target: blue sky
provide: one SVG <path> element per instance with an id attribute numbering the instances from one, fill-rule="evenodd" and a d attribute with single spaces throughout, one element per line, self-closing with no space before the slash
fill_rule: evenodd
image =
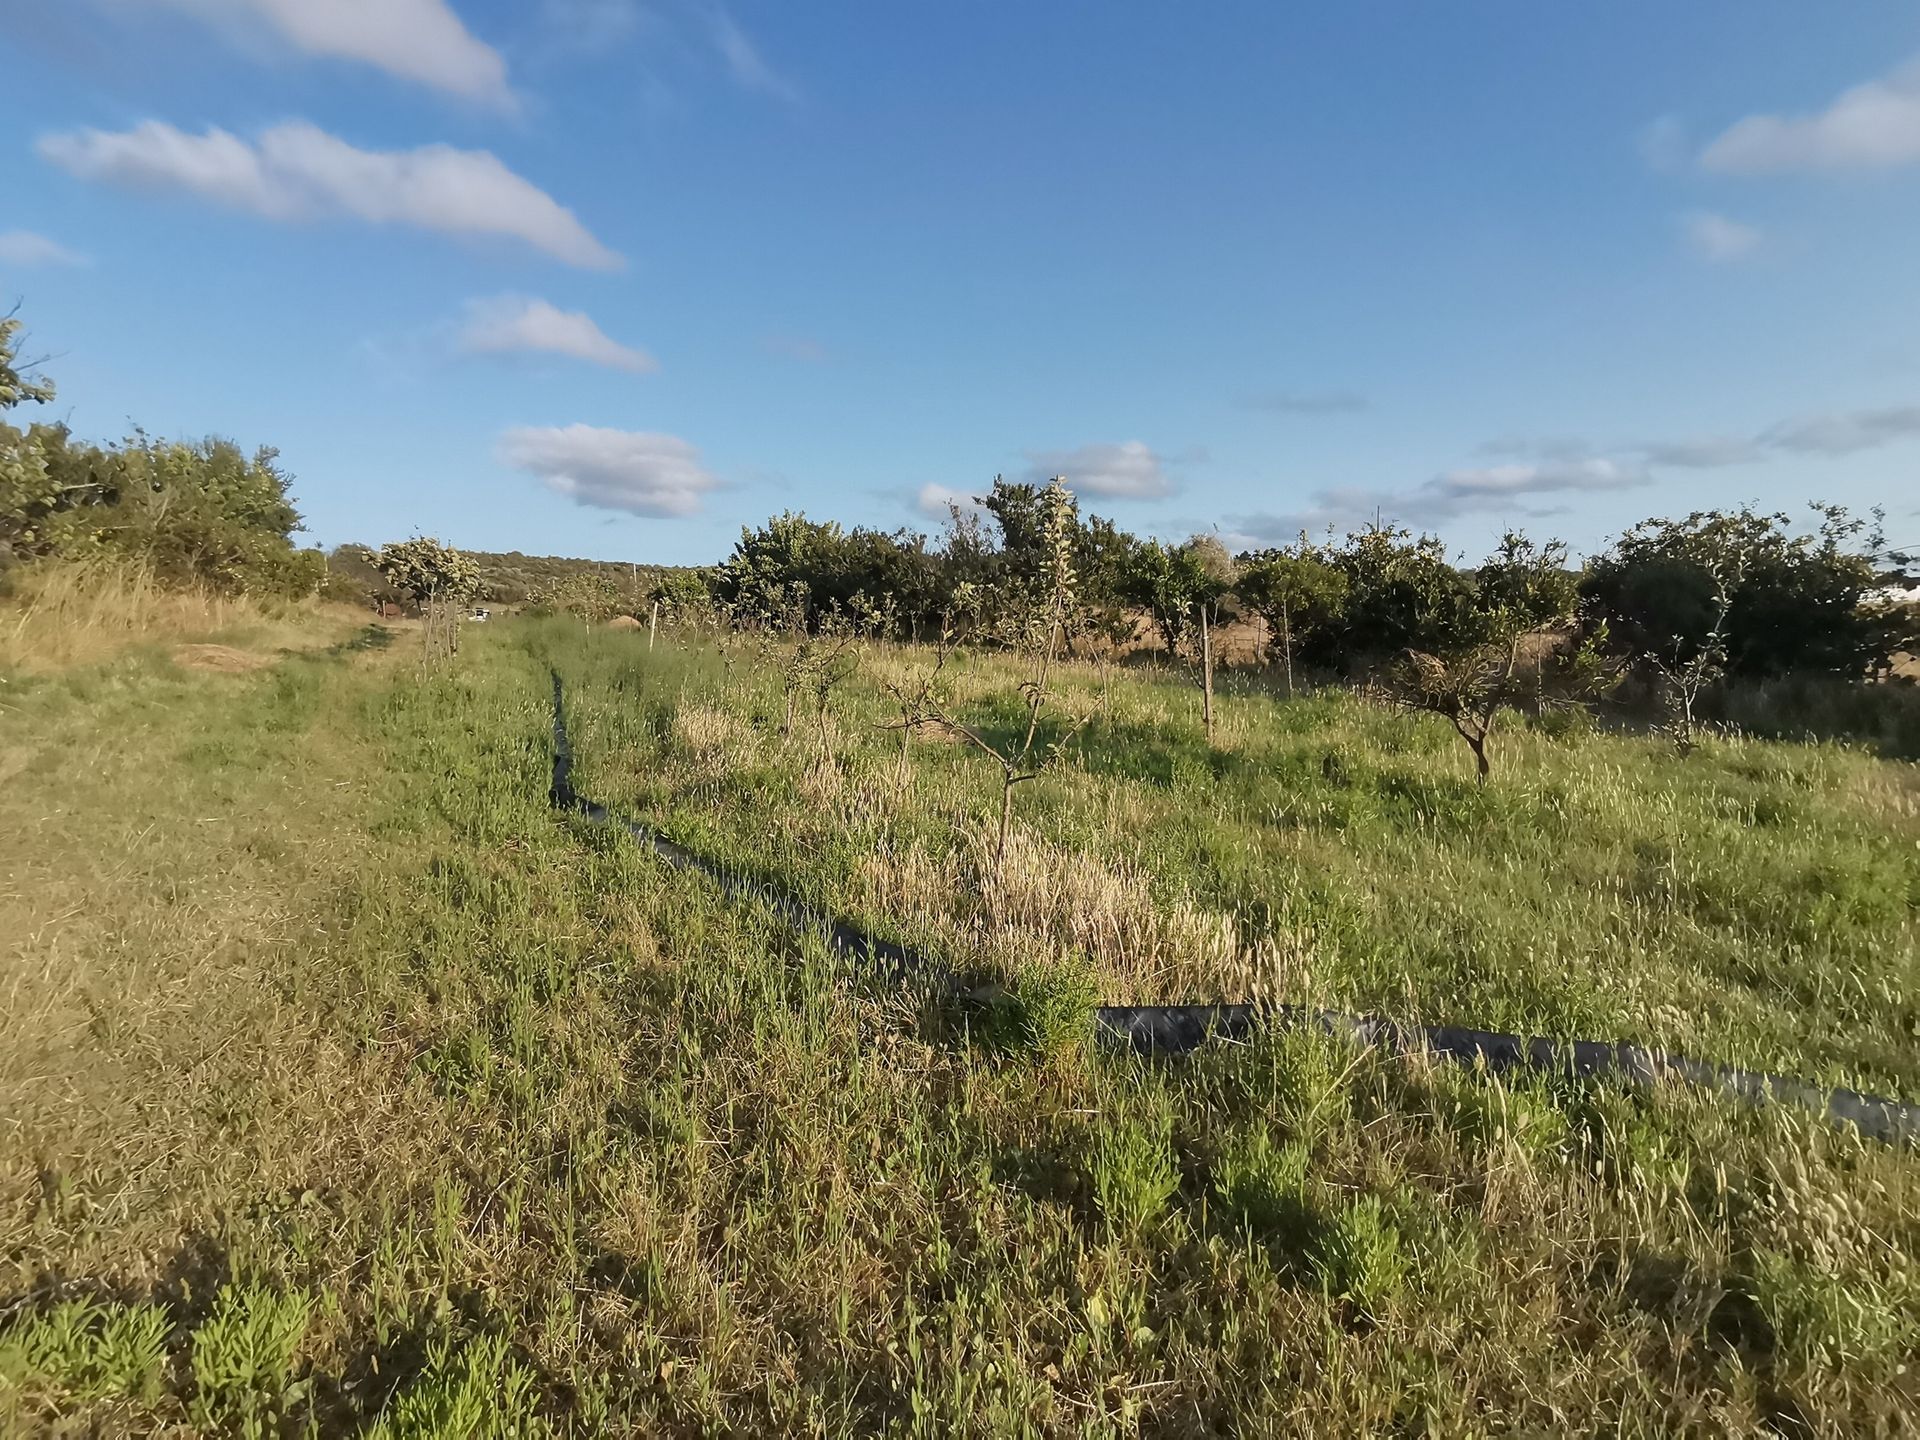
<path id="1" fill-rule="evenodd" d="M 740 526 L 787 507 L 850 523 L 930 525 L 943 500 L 1008 477 L 1068 473 L 1092 509 L 1168 537 L 1216 526 L 1239 544 L 1396 516 L 1476 556 L 1510 523 L 1591 549 L 1639 517 L 1731 503 L 1886 505 L 1894 542 L 1920 540 L 1920 11 L 1892 0 L 1831 6 L 1734 0 L 1339 5 L 611 0 L 0 0 L 9 82 L 0 105 L 0 295 L 17 300 L 61 390 L 55 411 L 84 435 L 220 433 L 280 447 L 318 542 L 434 533 L 463 546 L 668 562 L 718 559 Z"/>

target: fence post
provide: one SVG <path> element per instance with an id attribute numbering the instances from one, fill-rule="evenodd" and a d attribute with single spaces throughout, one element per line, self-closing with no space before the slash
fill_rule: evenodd
<path id="1" fill-rule="evenodd" d="M 1214 730 L 1213 679 L 1213 666 L 1208 607 L 1202 604 L 1200 614 L 1201 628 L 1203 698 L 1203 721 L 1206 738 L 1211 742 Z"/>
<path id="2" fill-rule="evenodd" d="M 649 643 L 648 647 L 649 653 L 653 652 L 659 607 L 659 602 L 656 598 L 652 603 L 649 622 Z"/>

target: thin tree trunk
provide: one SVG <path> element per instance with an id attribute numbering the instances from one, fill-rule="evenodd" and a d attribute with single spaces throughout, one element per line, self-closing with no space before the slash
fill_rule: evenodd
<path id="1" fill-rule="evenodd" d="M 1018 782 L 1010 770 L 1003 779 L 1003 800 L 1000 817 L 996 857 L 996 869 L 1002 868 L 1009 834 L 1012 812 L 1014 785 Z"/>
<path id="2" fill-rule="evenodd" d="M 1039 713 L 1045 701 L 1047 684 L 1055 657 L 1056 648 L 1064 626 L 1056 619 L 1050 629 L 1047 649 L 1029 701 L 1029 721 L 1021 752 L 1022 757 L 1030 753 L 1037 727 Z"/>
<path id="3" fill-rule="evenodd" d="M 1477 769 L 1477 783 L 1484 788 L 1490 775 L 1490 767 L 1486 749 L 1486 735 L 1476 736 L 1462 732 L 1474 755 Z"/>
<path id="4" fill-rule="evenodd" d="M 1213 662 L 1208 607 L 1202 605 L 1200 613 L 1201 627 L 1203 709 L 1203 723 L 1206 737 L 1210 744 L 1214 731 L 1213 679 Z"/>
<path id="5" fill-rule="evenodd" d="M 1283 650 L 1287 696 L 1290 700 L 1294 695 L 1294 683 L 1290 615 L 1290 608 L 1283 605 L 1282 613 L 1283 625 Z"/>

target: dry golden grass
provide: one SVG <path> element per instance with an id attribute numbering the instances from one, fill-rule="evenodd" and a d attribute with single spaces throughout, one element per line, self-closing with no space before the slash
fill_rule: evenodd
<path id="1" fill-rule="evenodd" d="M 944 857 L 918 846 L 881 848 L 857 860 L 855 884 L 863 906 L 938 939 L 945 951 L 972 955 L 1010 975 L 1034 955 L 1076 955 L 1089 962 L 1102 996 L 1115 1003 L 1148 1003 L 1170 993 L 1238 999 L 1273 999 L 1298 988 L 1305 957 L 1298 946 L 1269 939 L 1251 947 L 1242 943 L 1230 916 L 1204 909 L 1183 896 L 1157 897 L 1152 875 L 1137 866 L 1050 843 L 1029 827 L 1017 825 L 1010 831 L 1004 862 L 995 863 L 996 834 L 988 827 L 968 827 L 959 854 Z"/>
<path id="2" fill-rule="evenodd" d="M 104 662 L 142 644 L 206 641 L 219 637 L 245 642 L 244 649 L 266 659 L 280 650 L 306 648 L 338 639 L 364 617 L 349 607 L 305 602 L 271 602 L 219 594 L 204 587 L 174 588 L 163 586 L 144 567 L 100 561 L 34 565 L 12 579 L 11 592 L 0 604 L 0 668 L 38 674 Z M 230 654 L 222 660 L 193 649 L 181 661 L 199 668 L 238 669 Z"/>

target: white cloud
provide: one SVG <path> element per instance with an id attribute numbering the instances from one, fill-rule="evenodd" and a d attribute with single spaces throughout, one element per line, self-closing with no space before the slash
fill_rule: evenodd
<path id="1" fill-rule="evenodd" d="M 1842 456 L 1906 439 L 1920 438 L 1920 404 L 1813 416 L 1777 425 L 1760 437 L 1760 443 L 1776 449 L 1803 454 Z"/>
<path id="2" fill-rule="evenodd" d="M 596 239 L 566 207 L 508 168 L 490 152 L 460 150 L 441 144 L 394 152 L 363 151 L 305 121 L 286 122 L 266 130 L 252 143 L 216 127 L 196 136 L 159 121 L 147 121 L 126 132 L 81 131 L 44 135 L 36 145 L 42 157 L 83 179 L 155 191 L 182 190 L 223 205 L 286 223 L 342 215 L 378 224 L 396 224 L 449 233 L 511 237 L 570 264 L 599 269 L 619 268 L 622 259 Z"/>
<path id="3" fill-rule="evenodd" d="M 794 86 L 770 66 L 750 39 L 724 8 L 715 7 L 710 14 L 713 40 L 732 78 L 743 87 L 787 100 L 798 99 L 798 93 Z"/>
<path id="4" fill-rule="evenodd" d="M 1064 451 L 1029 452 L 1029 479 L 1038 483 L 1054 476 L 1064 476 L 1071 487 L 1082 493 L 1109 498 L 1156 499 L 1171 495 L 1174 487 L 1165 472 L 1162 458 L 1141 441 L 1132 440 L 1118 443 L 1095 443 Z"/>
<path id="5" fill-rule="evenodd" d="M 1753 115 L 1736 122 L 1705 147 L 1699 161 L 1706 169 L 1741 174 L 1888 168 L 1920 162 L 1920 58 L 1915 58 L 1883 78 L 1850 88 L 1819 113 L 1796 115 Z"/>
<path id="6" fill-rule="evenodd" d="M 1307 391 L 1275 390 L 1247 394 L 1236 398 L 1235 404 L 1240 408 L 1288 414 L 1313 415 L 1359 412 L 1369 408 L 1365 397 L 1351 391 Z"/>
<path id="7" fill-rule="evenodd" d="M 456 341 L 460 350 L 476 354 L 498 354 L 529 351 L 565 355 L 632 373 L 648 373 L 659 369 L 657 360 L 645 351 L 613 341 L 586 313 L 563 311 L 542 299 L 510 294 L 466 302 L 466 321 Z"/>
<path id="8" fill-rule="evenodd" d="M 1715 263 L 1731 263 L 1749 258 L 1760 248 L 1763 236 L 1759 230 L 1716 213 L 1707 211 L 1692 211 L 1681 217 L 1683 233 L 1689 246 L 1701 257 Z"/>
<path id="9" fill-rule="evenodd" d="M 700 509 L 702 494 L 718 486 L 718 480 L 701 465 L 697 449 L 684 439 L 665 433 L 630 431 L 575 424 L 563 427 L 519 427 L 506 431 L 499 443 L 499 455 L 505 463 L 535 475 L 551 489 L 586 507 L 659 517 L 687 516 Z"/>
<path id="10" fill-rule="evenodd" d="M 919 510 L 930 518 L 945 520 L 956 506 L 962 510 L 978 510 L 980 506 L 979 496 L 959 491 L 937 483 L 929 482 L 921 486 L 917 494 L 916 503 Z"/>
<path id="11" fill-rule="evenodd" d="M 365 63 L 396 77 L 463 98 L 511 109 L 516 104 L 508 84 L 506 63 L 497 51 L 474 36 L 444 0 L 131 0 L 186 11 L 241 37 L 263 30 L 305 55 Z"/>
<path id="12" fill-rule="evenodd" d="M 62 266 L 76 267 L 88 264 L 88 258 L 47 237 L 27 230 L 0 231 L 0 263 L 19 267 Z"/>

